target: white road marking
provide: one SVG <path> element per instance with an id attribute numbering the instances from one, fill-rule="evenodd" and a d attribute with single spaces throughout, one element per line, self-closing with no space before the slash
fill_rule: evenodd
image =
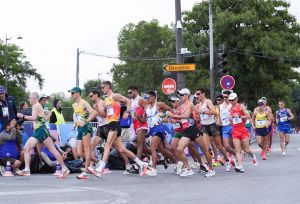
<path id="1" fill-rule="evenodd" d="M 0 196 L 6 196 L 15 195 L 13 196 L 24 195 L 43 194 L 47 194 L 56 193 L 54 194 L 61 193 L 77 192 L 81 192 L 85 190 L 77 189 L 46 189 L 40 190 L 34 189 L 36 190 L 20 191 L 8 191 L 0 192 Z"/>
<path id="2" fill-rule="evenodd" d="M 254 152 L 259 152 L 262 150 L 259 148 L 251 148 L 250 146 L 250 149 Z M 272 148 L 272 152 L 281 152 L 281 148 Z"/>
<path id="3" fill-rule="evenodd" d="M 39 203 L 42 204 L 97 204 L 95 203 L 100 204 L 102 204 L 110 202 L 110 200 L 88 200 L 83 201 L 79 201 L 69 202 L 71 201 L 63 202 L 65 201 L 59 202 L 49 202 Z"/>

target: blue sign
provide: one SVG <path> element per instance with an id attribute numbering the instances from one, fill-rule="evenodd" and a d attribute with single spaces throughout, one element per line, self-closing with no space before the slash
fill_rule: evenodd
<path id="1" fill-rule="evenodd" d="M 220 80 L 220 86 L 225 90 L 229 90 L 233 89 L 235 85 L 235 81 L 233 77 L 229 75 L 225 75 L 227 76 L 223 76 Z"/>

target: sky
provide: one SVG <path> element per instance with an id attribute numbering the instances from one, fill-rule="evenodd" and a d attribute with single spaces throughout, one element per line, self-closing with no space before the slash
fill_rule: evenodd
<path id="1" fill-rule="evenodd" d="M 32 79 L 28 80 L 28 91 L 37 91 L 44 94 L 50 94 L 60 92 L 66 92 L 76 84 L 76 48 L 89 52 L 112 56 L 118 56 L 117 37 L 122 27 L 129 23 L 136 23 L 142 20 L 149 21 L 153 19 L 158 19 L 161 25 L 169 25 L 175 21 L 175 0 L 68 0 L 8 0 L 0 2 L 1 9 L 0 16 L 0 39 L 5 40 L 5 34 L 10 38 L 9 43 L 15 43 L 23 49 L 27 59 L 45 79 L 44 87 L 41 91 L 38 87 L 38 82 Z M 109 72 L 112 67 L 113 63 L 120 63 L 117 60 L 80 54 L 80 87 L 89 79 L 96 79 L 111 80 L 112 76 Z M 290 0 L 291 6 L 290 12 L 300 20 L 300 0 Z M 182 10 L 191 10 L 194 4 L 202 0 L 181 0 L 181 4 Z M 16 39 L 19 34 L 24 39 Z"/>

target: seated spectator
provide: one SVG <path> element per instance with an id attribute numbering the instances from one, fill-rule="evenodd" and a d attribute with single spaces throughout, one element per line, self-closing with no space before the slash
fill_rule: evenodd
<path id="1" fill-rule="evenodd" d="M 18 131 L 16 127 L 17 123 L 16 120 L 12 119 L 14 120 L 8 120 L 5 124 L 5 128 L 0 134 L 0 165 L 2 166 L 6 166 L 7 161 L 10 161 L 12 169 L 19 171 L 19 167 L 21 166 L 21 161 L 18 160 L 20 155 L 20 141 L 22 141 L 21 135 Z"/>
<path id="2" fill-rule="evenodd" d="M 27 103 L 26 102 L 22 102 L 20 105 L 20 107 L 19 112 L 23 114 L 24 115 L 31 116 L 32 114 L 31 110 L 29 108 Z"/>
<path id="3" fill-rule="evenodd" d="M 123 142 L 130 142 L 131 137 L 131 133 L 130 128 L 132 122 L 132 118 L 126 111 L 127 107 L 123 105 L 122 107 L 121 105 L 121 114 L 120 112 L 121 117 L 120 117 L 119 121 L 121 128 L 121 138 Z"/>

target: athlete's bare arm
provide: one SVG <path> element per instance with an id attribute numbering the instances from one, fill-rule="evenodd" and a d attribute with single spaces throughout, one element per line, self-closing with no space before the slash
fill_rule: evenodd
<path id="1" fill-rule="evenodd" d="M 288 112 L 290 116 L 291 117 L 287 119 L 292 120 L 294 119 L 294 116 L 291 110 L 289 109 L 287 109 Z"/>
<path id="2" fill-rule="evenodd" d="M 113 92 L 112 98 L 117 101 L 124 102 L 126 103 L 127 109 L 128 114 L 131 107 L 131 100 L 126 97 L 121 95 L 122 94 L 114 93 Z"/>
<path id="3" fill-rule="evenodd" d="M 209 110 L 206 111 L 201 114 L 212 115 L 217 115 L 217 112 L 214 105 L 213 104 L 211 100 L 207 99 L 206 98 L 206 103 L 208 107 Z"/>

